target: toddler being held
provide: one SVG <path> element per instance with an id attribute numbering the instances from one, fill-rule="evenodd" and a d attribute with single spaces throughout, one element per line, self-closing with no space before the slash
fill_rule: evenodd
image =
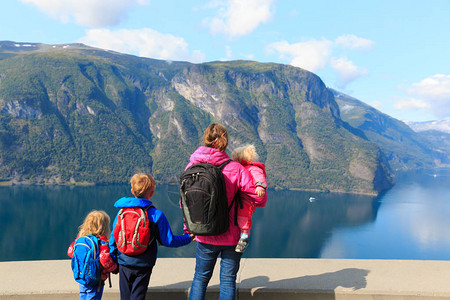
<path id="1" fill-rule="evenodd" d="M 255 182 L 256 186 L 255 193 L 262 199 L 259 201 L 255 201 L 252 199 L 244 197 L 242 201 L 243 208 L 238 210 L 238 225 L 241 231 L 240 239 L 235 250 L 237 252 L 244 252 L 249 243 L 249 235 L 252 222 L 251 218 L 255 210 L 255 207 L 265 207 L 267 200 L 266 192 L 267 186 L 265 166 L 263 163 L 257 161 L 258 155 L 254 146 L 255 145 L 247 145 L 235 149 L 232 153 L 232 160 L 239 162 L 250 172 Z"/>

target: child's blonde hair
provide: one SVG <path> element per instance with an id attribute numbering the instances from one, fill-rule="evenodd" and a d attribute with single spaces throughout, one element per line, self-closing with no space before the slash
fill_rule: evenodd
<path id="1" fill-rule="evenodd" d="M 235 149 L 232 153 L 232 160 L 239 162 L 246 161 L 257 161 L 259 157 L 256 151 L 256 149 L 254 145 L 244 145 L 246 146 L 239 147 Z"/>
<path id="2" fill-rule="evenodd" d="M 224 153 L 226 149 L 228 144 L 228 134 L 226 129 L 223 125 L 215 123 L 212 124 L 206 129 L 203 136 L 204 146 L 209 147 L 215 148 Z"/>
<path id="3" fill-rule="evenodd" d="M 78 236 L 80 237 L 86 235 L 93 235 L 97 237 L 104 235 L 109 239 L 111 233 L 110 226 L 110 218 L 108 214 L 104 211 L 98 210 L 92 210 L 86 217 L 82 225 L 79 226 L 79 231 Z"/>
<path id="4" fill-rule="evenodd" d="M 155 189 L 156 183 L 153 177 L 149 174 L 146 174 L 141 173 L 133 175 L 130 181 L 134 196 L 137 198 L 144 198 L 146 197 L 148 192 L 150 191 L 154 191 Z"/>

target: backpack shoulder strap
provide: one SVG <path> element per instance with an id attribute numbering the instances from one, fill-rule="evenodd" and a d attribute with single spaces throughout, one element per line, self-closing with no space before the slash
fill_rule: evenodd
<path id="1" fill-rule="evenodd" d="M 150 219 L 150 217 L 148 215 L 148 209 L 153 208 L 157 209 L 156 208 L 153 204 L 144 208 L 145 212 L 147 215 L 149 225 L 148 225 L 151 232 L 151 238 L 148 244 L 149 245 L 153 243 L 156 239 L 156 235 L 155 230 L 152 230 L 153 225 L 152 227 L 151 223 L 154 224 Z"/>
<path id="2" fill-rule="evenodd" d="M 238 190 L 234 196 L 232 201 L 228 209 L 230 213 L 232 207 L 233 207 L 234 204 L 235 210 L 234 221 L 234 225 L 238 226 L 238 220 L 237 222 L 238 213 L 238 209 L 243 209 L 243 204 Z"/>
<path id="3" fill-rule="evenodd" d="M 221 169 L 231 161 L 231 159 L 228 160 L 223 163 L 219 165 L 218 164 L 218 168 L 220 168 Z"/>
<path id="4" fill-rule="evenodd" d="M 236 226 L 238 225 L 237 220 L 237 216 L 238 208 L 242 208 L 243 208 L 241 199 L 239 193 L 239 189 L 234 196 L 232 201 L 228 208 L 229 213 L 234 204 L 235 207 L 235 211 L 234 222 Z M 220 165 L 218 167 L 221 169 L 230 162 L 231 162 L 231 158 Z M 239 204 L 239 207 L 238 206 Z"/>
<path id="5" fill-rule="evenodd" d="M 99 254 L 99 249 L 98 240 L 97 238 L 97 243 L 94 242 L 94 238 L 96 237 L 92 236 L 88 236 L 90 235 L 86 236 L 87 240 L 88 238 L 92 244 L 92 246 L 94 249 L 94 259 L 96 259 Z"/>

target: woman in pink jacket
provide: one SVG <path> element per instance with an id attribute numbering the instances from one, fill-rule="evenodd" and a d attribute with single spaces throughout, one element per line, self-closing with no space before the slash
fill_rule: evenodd
<path id="1" fill-rule="evenodd" d="M 210 279 L 212 275 L 216 261 L 219 255 L 221 256 L 220 275 L 220 299 L 236 299 L 236 276 L 239 269 L 240 260 L 242 253 L 236 252 L 235 248 L 240 238 L 240 228 L 234 224 L 234 218 L 235 210 L 231 208 L 229 217 L 230 223 L 228 230 L 223 234 L 215 236 L 196 236 L 197 245 L 196 252 L 196 265 L 194 277 L 191 287 L 189 297 L 190 300 L 205 299 L 206 290 Z M 204 146 L 199 147 L 190 157 L 190 162 L 187 167 L 197 163 L 209 163 L 215 165 L 220 165 L 230 159 L 227 153 L 225 152 L 228 144 L 228 134 L 226 128 L 220 124 L 211 124 L 205 131 L 203 136 Z M 267 196 L 263 197 L 259 197 L 255 192 L 256 187 L 252 175 L 240 164 L 234 161 L 231 161 L 223 167 L 222 171 L 225 179 L 228 204 L 232 203 L 235 193 L 239 192 L 241 196 L 254 199 L 256 203 L 267 201 Z"/>

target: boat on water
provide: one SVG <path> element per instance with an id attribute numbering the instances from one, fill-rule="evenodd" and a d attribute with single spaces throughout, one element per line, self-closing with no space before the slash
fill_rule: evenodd
<path id="1" fill-rule="evenodd" d="M 309 202 L 314 202 L 316 199 L 317 198 L 311 197 L 309 198 Z"/>

